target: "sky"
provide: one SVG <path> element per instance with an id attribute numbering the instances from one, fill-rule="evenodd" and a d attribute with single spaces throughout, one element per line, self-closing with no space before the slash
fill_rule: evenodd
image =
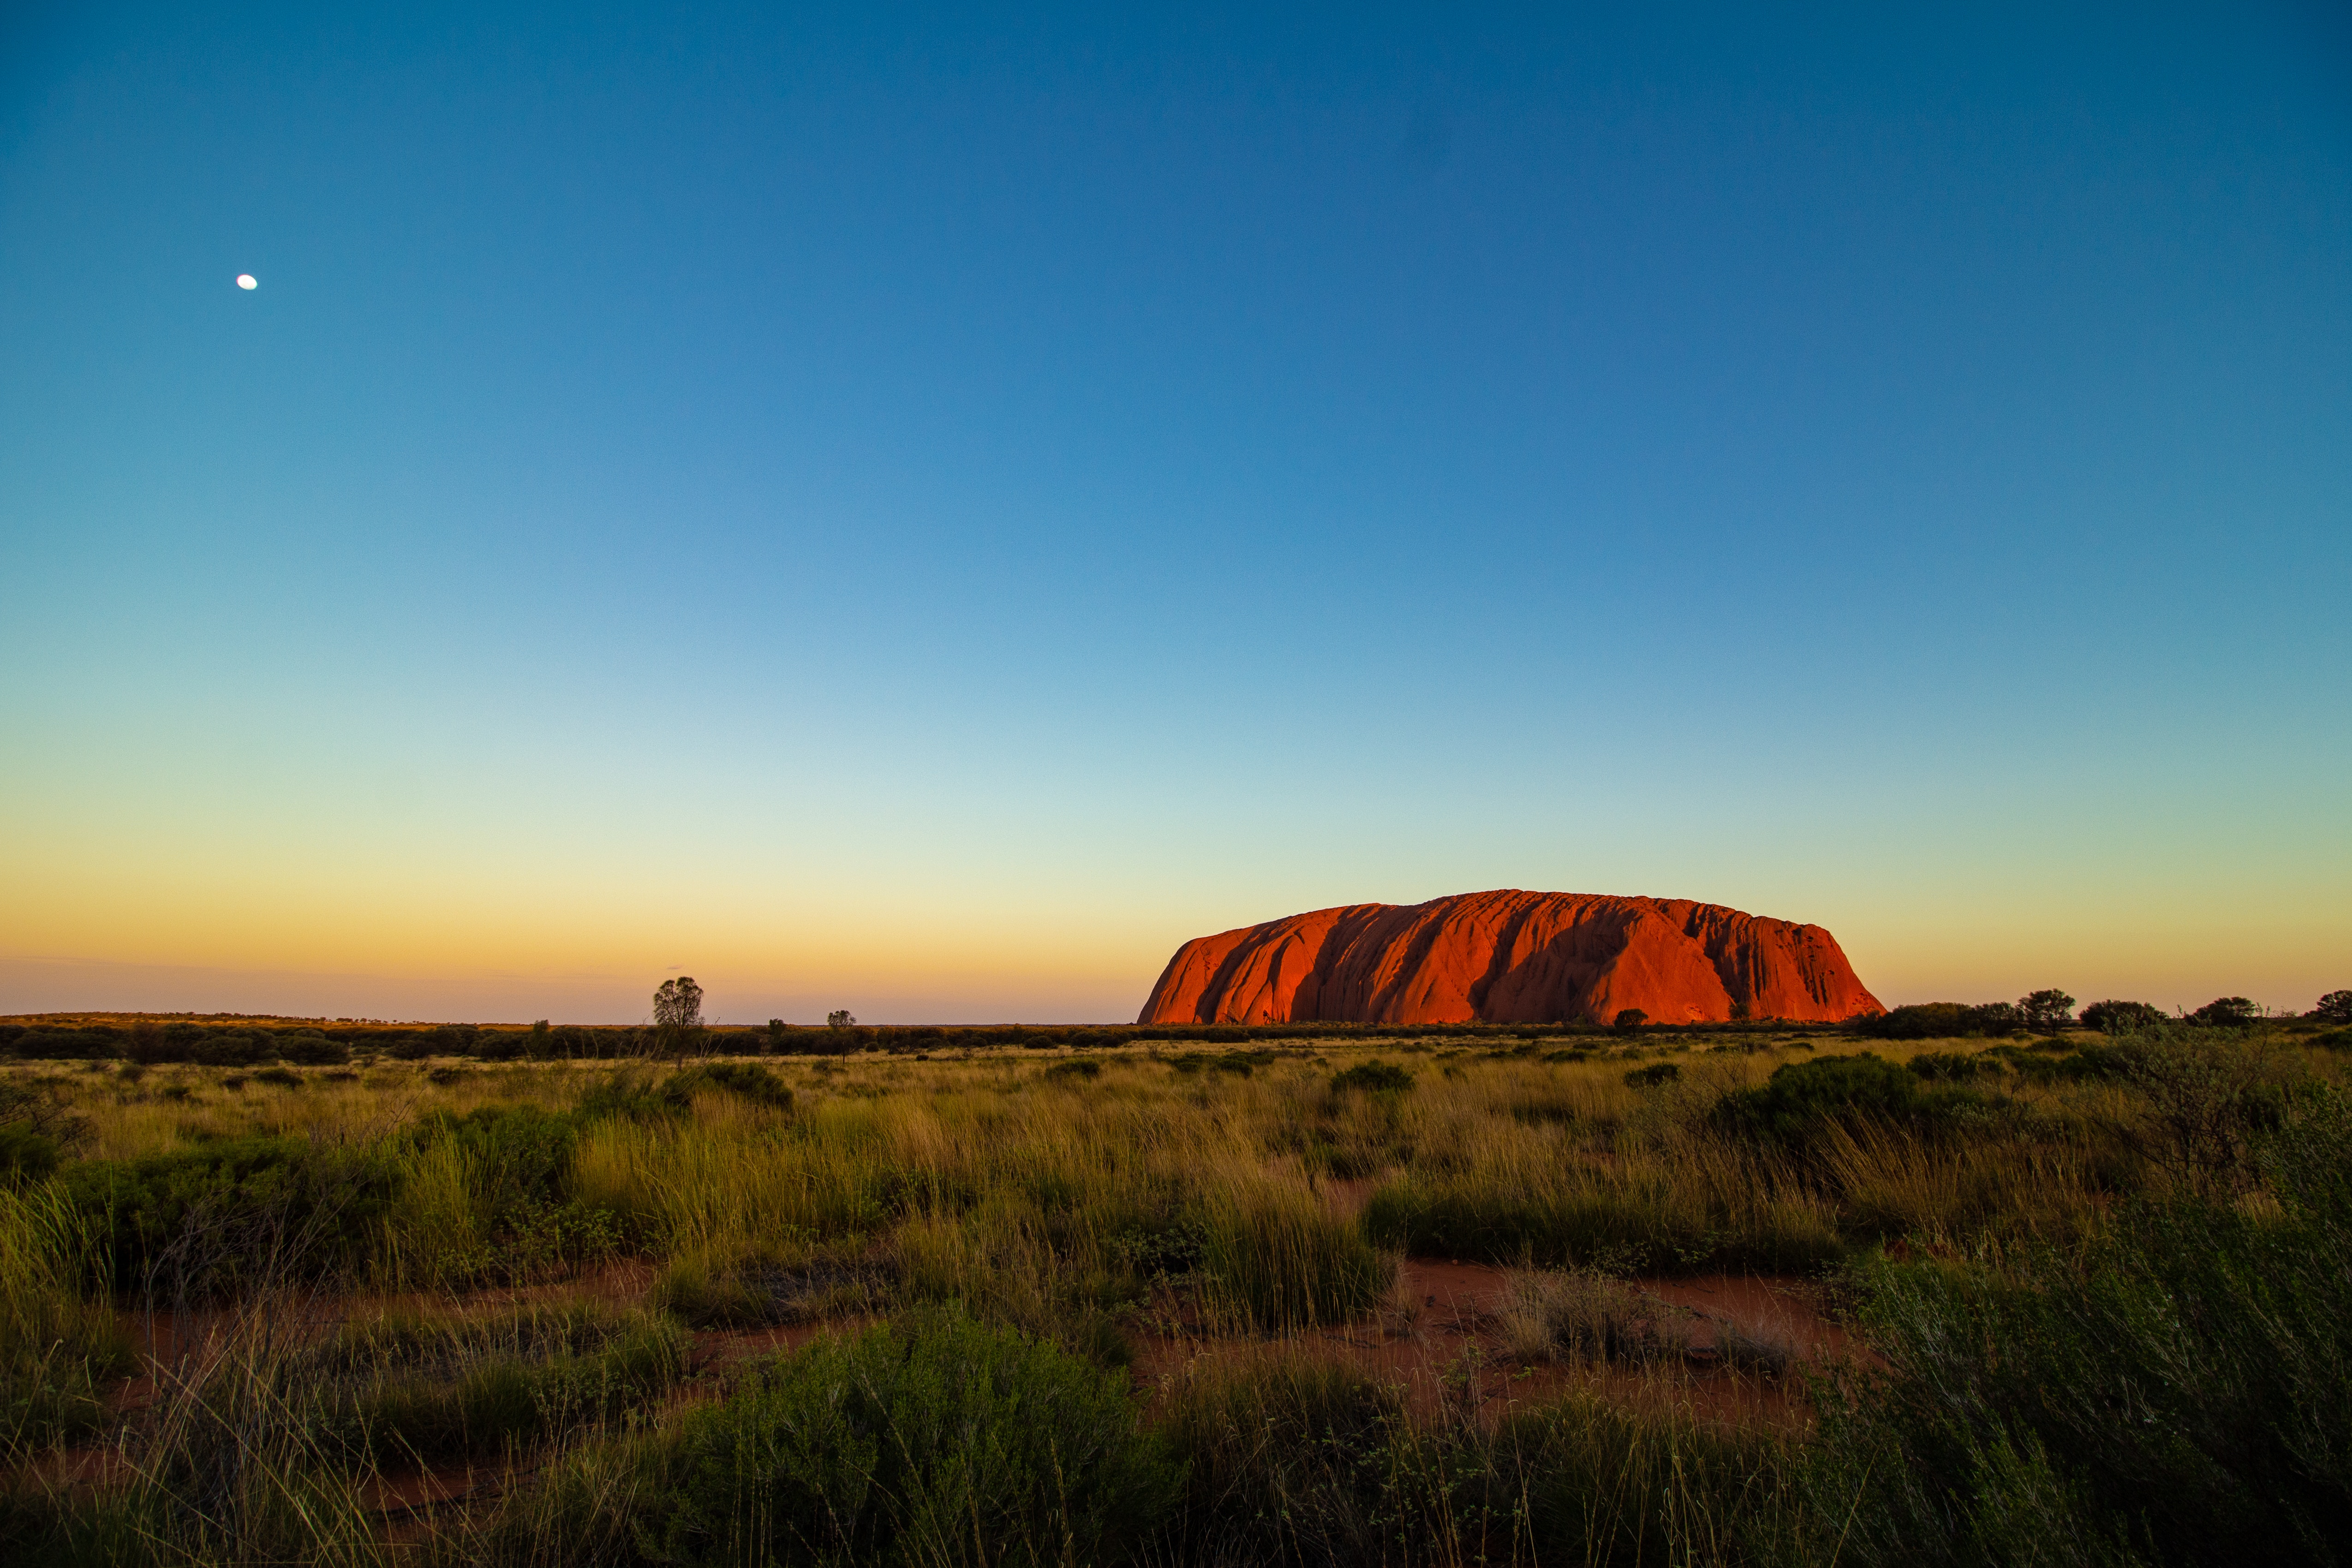
<path id="1" fill-rule="evenodd" d="M 2331 5 L 1756 8 L 513 6 L 9 7 L 0 29 L 0 1011 L 142 1008 L 432 1019 L 637 1020 L 662 977 L 694 974 L 719 1020 L 1045 1021 L 1129 1019 L 1181 940 L 1300 910 L 1507 886 L 1693 898 L 1828 926 L 1882 1000 L 1990 999 L 2044 987 L 2180 1006 L 2231 993 L 2299 1010 L 2352 975 L 2352 21 Z"/>

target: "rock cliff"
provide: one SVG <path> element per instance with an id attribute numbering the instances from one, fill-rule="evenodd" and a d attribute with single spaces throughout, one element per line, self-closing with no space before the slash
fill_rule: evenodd
<path id="1" fill-rule="evenodd" d="M 1738 1016 L 1827 1022 L 1885 1010 L 1859 980 L 1829 931 L 1691 901 L 1503 890 L 1449 896 L 1410 906 L 1367 904 L 1317 911 L 1188 941 L 1173 956 L 1139 1015 L 1139 1022 L 1611 1022 L 1622 1009 L 1640 1009 L 1654 1022 L 1720 1021 Z"/>

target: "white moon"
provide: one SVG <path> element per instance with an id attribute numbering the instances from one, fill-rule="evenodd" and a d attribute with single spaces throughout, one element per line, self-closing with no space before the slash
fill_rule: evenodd
<path id="1" fill-rule="evenodd" d="M 257 280 L 252 275 L 245 274 L 239 274 L 236 280 L 236 284 L 241 289 L 249 290 L 255 289 L 257 286 Z"/>

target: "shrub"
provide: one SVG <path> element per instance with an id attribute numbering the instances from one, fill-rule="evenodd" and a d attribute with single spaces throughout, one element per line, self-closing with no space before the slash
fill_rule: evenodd
<path id="1" fill-rule="evenodd" d="M 0 1078 L 0 1188 L 41 1179 L 55 1170 L 66 1154 L 87 1140 L 89 1121 L 72 1109 L 69 1100 L 53 1085 L 14 1078 Z"/>
<path id="2" fill-rule="evenodd" d="M 2280 1211 L 2269 1216 L 2202 1201 L 2127 1209 L 2079 1255 L 2037 1249 L 2010 1255 L 2002 1267 L 1881 1263 L 1858 1280 L 1865 1333 L 1888 1357 L 1885 1374 L 1818 1388 L 1822 1441 L 1802 1470 L 1822 1557 L 1843 1538 L 1844 1560 L 1861 1563 L 2325 1562 L 2325 1544 L 2352 1539 L 2352 1481 L 2340 1457 L 2352 1450 L 2352 1321 L 2341 1305 L 2352 1271 L 2352 1104 L 2333 1090 L 2315 1092 L 2306 1116 L 2269 1137 L 2261 1153 Z"/>
<path id="3" fill-rule="evenodd" d="M 1999 1071 L 1999 1062 L 1985 1056 L 1959 1052 L 1928 1051 L 1914 1055 L 1903 1065 L 1915 1076 L 1931 1082 L 1965 1082 Z"/>
<path id="4" fill-rule="evenodd" d="M 1046 1068 L 1042 1076 L 1048 1081 L 1062 1081 L 1066 1082 L 1097 1079 L 1101 1073 L 1101 1064 L 1095 1060 L 1075 1059 L 1055 1063 Z"/>
<path id="5" fill-rule="evenodd" d="M 1717 1118 L 1727 1130 L 1792 1145 L 1807 1143 L 1829 1119 L 1859 1113 L 1886 1120 L 1917 1120 L 1929 1107 L 1917 1078 L 1895 1063 L 1867 1052 L 1789 1063 L 1778 1068 L 1764 1085 L 1727 1094 L 1717 1109 Z"/>
<path id="6" fill-rule="evenodd" d="M 2204 1027 L 2244 1027 L 2259 1021 L 2263 1015 L 2259 1006 L 2248 998 L 2242 997 L 2225 997 L 2210 1001 L 2189 1015 L 2189 1022 Z"/>
<path id="7" fill-rule="evenodd" d="M 1397 1472 L 1410 1454 L 1411 1427 L 1401 1390 L 1378 1381 L 1362 1369 L 1292 1350 L 1234 1360 L 1200 1360 L 1171 1390 L 1158 1426 L 1185 1469 L 1184 1501 L 1158 1560 L 1173 1563 L 1317 1564 L 1416 1560 L 1398 1551 Z"/>
<path id="8" fill-rule="evenodd" d="M 1625 1073 L 1623 1080 L 1627 1086 L 1634 1088 L 1654 1087 L 1675 1081 L 1682 1075 L 1679 1064 L 1670 1061 L 1664 1061 L 1634 1069 Z"/>
<path id="9" fill-rule="evenodd" d="M 677 1325 L 640 1313 L 613 1314 L 575 1307 L 557 1313 L 527 1312 L 499 1319 L 450 1322 L 390 1320 L 347 1330 L 319 1351 L 298 1358 L 296 1374 L 320 1387 L 328 1406 L 329 1441 L 384 1466 L 496 1453 L 579 1424 L 604 1421 L 647 1406 L 683 1376 L 688 1335 Z"/>
<path id="10" fill-rule="evenodd" d="M 704 1064 L 676 1077 L 663 1086 L 665 1095 L 682 1094 L 689 1104 L 692 1092 L 708 1089 L 732 1094 L 751 1103 L 784 1112 L 793 1107 L 793 1092 L 771 1068 L 756 1063 L 717 1061 Z"/>
<path id="11" fill-rule="evenodd" d="M 2011 1003 L 1995 1003 L 1978 1006 L 1945 1002 L 1905 1005 L 1881 1014 L 1860 1017 L 1847 1021 L 1847 1030 L 1872 1038 L 1888 1040 L 1918 1040 L 1980 1035 L 2005 1035 L 2016 1032 L 2023 1022 L 2018 1009 Z"/>
<path id="12" fill-rule="evenodd" d="M 721 1406 L 690 1413 L 677 1436 L 673 1491 L 646 1498 L 647 1539 L 660 1542 L 662 1560 L 688 1563 L 1108 1563 L 1124 1561 L 1173 1500 L 1181 1478 L 1160 1444 L 1139 1429 L 1138 1407 L 1123 1375 L 1100 1371 L 1049 1343 L 929 1310 L 849 1340 L 826 1340 L 768 1368 Z"/>
<path id="13" fill-rule="evenodd" d="M 349 1047 L 315 1031 L 304 1031 L 280 1038 L 277 1045 L 277 1053 L 282 1061 L 300 1065 L 336 1066 L 347 1064 L 352 1054 Z"/>
<path id="14" fill-rule="evenodd" d="M 1617 1032 L 1629 1034 L 1637 1032 L 1649 1022 L 1649 1017 L 1643 1009 L 1633 1008 L 1618 1010 L 1612 1026 Z"/>
<path id="15" fill-rule="evenodd" d="M 215 1142 L 194 1150 L 128 1161 L 91 1161 L 69 1166 L 56 1179 L 97 1240 L 92 1266 L 120 1287 L 141 1286 L 202 1295 L 276 1280 L 315 1277 L 349 1261 L 387 1205 L 391 1183 L 383 1160 L 288 1139 L 251 1138 Z"/>
<path id="16" fill-rule="evenodd" d="M 2055 988 L 2033 991 L 2017 1002 L 2016 1009 L 2021 1025 L 2027 1030 L 2053 1034 L 2071 1023 L 2074 998 Z"/>
<path id="17" fill-rule="evenodd" d="M 2162 1025 L 2170 1020 L 2162 1010 L 2144 1002 L 2105 999 L 2084 1008 L 2080 1016 L 2082 1026 L 2112 1035 L 2126 1033 Z"/>
<path id="18" fill-rule="evenodd" d="M 2320 998 L 2310 1017 L 2317 1021 L 2339 1025 L 2352 1025 L 2352 989 L 2339 989 L 2327 993 Z"/>
<path id="19" fill-rule="evenodd" d="M 1412 1075 L 1408 1070 L 1374 1058 L 1332 1075 L 1330 1086 L 1334 1092 L 1355 1091 L 1377 1094 L 1395 1094 L 1410 1090 L 1413 1083 Z"/>

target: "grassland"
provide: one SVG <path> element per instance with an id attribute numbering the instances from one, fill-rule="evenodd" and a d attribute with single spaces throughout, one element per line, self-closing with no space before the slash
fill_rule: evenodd
<path id="1" fill-rule="evenodd" d="M 2126 1038 L 1864 1044 L 1826 1032 L 1461 1040 L 1290 1038 L 1230 1049 L 1172 1042 L 645 1063 L 356 1054 L 334 1065 L 96 1061 L 0 1067 L 0 1558 L 60 1562 L 1241 1563 L 2331 1561 L 2352 1522 L 2352 1130 L 2338 1054 L 2292 1033 L 2170 1030 Z M 1691 1303 L 1769 1298 L 1805 1320 L 1802 1331 Z"/>

